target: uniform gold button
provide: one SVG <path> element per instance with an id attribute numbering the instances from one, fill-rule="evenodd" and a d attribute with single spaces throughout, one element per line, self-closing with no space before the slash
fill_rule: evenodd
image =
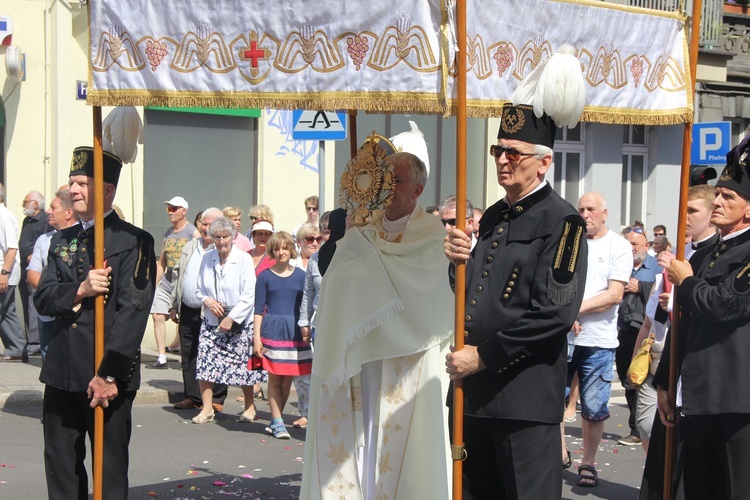
<path id="1" fill-rule="evenodd" d="M 507 299 L 509 298 L 509 294 L 507 293 L 503 295 L 503 299 Z"/>
<path id="2" fill-rule="evenodd" d="M 511 276 L 512 279 L 516 279 L 517 278 L 517 274 L 513 273 Z"/>
<path id="3" fill-rule="evenodd" d="M 520 271 L 516 268 L 514 268 L 513 271 L 514 273 L 518 273 Z"/>
<path id="4" fill-rule="evenodd" d="M 83 272 L 83 271 L 82 269 L 78 269 L 78 273 L 80 276 Z"/>
<path id="5" fill-rule="evenodd" d="M 470 306 L 475 306 L 476 304 L 476 300 L 471 300 L 470 302 Z"/>
<path id="6" fill-rule="evenodd" d="M 510 294 L 508 293 L 512 292 L 512 288 L 509 287 L 505 289 L 506 294 Z"/>
<path id="7" fill-rule="evenodd" d="M 504 220 L 507 220 L 505 221 L 509 220 L 509 214 L 505 214 L 504 216 Z"/>
<path id="8" fill-rule="evenodd" d="M 502 228 L 498 228 L 497 233 L 498 234 L 502 234 L 504 232 L 504 228 L 500 227 Z"/>
<path id="9" fill-rule="evenodd" d="M 469 332 L 465 330 L 464 333 L 464 337 L 467 338 L 468 338 L 469 334 Z"/>
<path id="10" fill-rule="evenodd" d="M 515 282 L 513 281 L 511 281 L 507 284 L 511 287 L 513 287 L 515 284 Z"/>
<path id="11" fill-rule="evenodd" d="M 483 271 L 482 273 L 482 277 L 485 278 L 488 276 L 488 272 L 487 271 Z"/>
<path id="12" fill-rule="evenodd" d="M 109 298 L 108 294 L 104 296 L 105 300 L 107 300 Z"/>
<path id="13" fill-rule="evenodd" d="M 488 263 L 494 262 L 492 261 L 494 260 L 493 256 L 488 256 L 487 259 L 486 259 Z"/>
<path id="14" fill-rule="evenodd" d="M 482 285 L 478 285 L 476 290 L 478 291 L 476 292 L 481 292 L 483 291 L 483 287 Z"/>
<path id="15" fill-rule="evenodd" d="M 81 247 L 80 250 L 82 253 L 86 253 L 86 249 L 85 247 Z"/>
<path id="16" fill-rule="evenodd" d="M 717 258 L 721 255 L 719 254 L 721 253 L 717 252 L 713 254 L 714 258 Z"/>
<path id="17" fill-rule="evenodd" d="M 493 242 L 491 245 L 491 246 L 493 249 L 498 247 L 498 243 L 497 242 Z"/>
<path id="18" fill-rule="evenodd" d="M 77 323 L 72 323 L 71 326 L 72 329 L 76 329 L 77 327 Z"/>
<path id="19" fill-rule="evenodd" d="M 710 262 L 708 266 L 709 268 L 712 267 L 713 267 L 714 263 L 715 262 Z"/>
<path id="20" fill-rule="evenodd" d="M 472 318 L 471 315 L 466 315 L 465 318 L 466 321 L 471 321 Z"/>
<path id="21" fill-rule="evenodd" d="M 79 263 L 83 263 L 84 261 L 81 257 L 79 260 Z"/>

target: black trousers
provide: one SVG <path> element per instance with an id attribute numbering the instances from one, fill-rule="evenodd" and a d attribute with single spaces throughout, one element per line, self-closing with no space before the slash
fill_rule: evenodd
<path id="1" fill-rule="evenodd" d="M 463 499 L 470 500 L 560 499 L 562 495 L 562 471 L 561 460 L 562 448 L 559 424 L 553 424 L 494 418 L 465 416 L 463 428 L 467 457 L 463 464 Z"/>
<path id="2" fill-rule="evenodd" d="M 180 317 L 178 330 L 180 339 L 181 367 L 182 371 L 185 396 L 199 405 L 202 403 L 199 386 L 196 376 L 196 370 L 200 329 L 201 325 L 201 308 L 192 308 L 182 303 L 180 309 Z M 215 383 L 213 391 L 213 402 L 223 404 L 226 398 L 228 390 L 227 385 Z"/>
<path id="3" fill-rule="evenodd" d="M 44 451 L 48 496 L 50 500 L 88 499 L 88 478 L 85 466 L 86 450 L 86 435 L 88 435 L 93 455 L 94 419 L 94 410 L 89 407 L 90 400 L 85 393 L 72 392 L 52 387 L 48 385 L 45 389 L 43 404 Z M 104 411 L 103 473 L 102 478 L 103 498 L 116 500 L 128 498 L 128 489 L 129 443 L 132 425 L 131 409 L 137 391 L 121 391 Z"/>
<path id="4" fill-rule="evenodd" d="M 683 480 L 686 500 L 714 498 L 732 500 L 747 499 L 750 494 L 750 475 L 747 468 L 750 463 L 750 414 L 719 414 L 713 415 L 685 416 L 684 421 L 685 429 L 683 450 L 684 466 Z"/>
<path id="5" fill-rule="evenodd" d="M 640 437 L 636 422 L 637 391 L 627 382 L 627 372 L 631 362 L 639 329 L 632 327 L 618 330 L 618 340 L 619 344 L 616 350 L 615 360 L 618 376 L 625 389 L 625 396 L 629 411 L 628 423 L 630 436 Z"/>

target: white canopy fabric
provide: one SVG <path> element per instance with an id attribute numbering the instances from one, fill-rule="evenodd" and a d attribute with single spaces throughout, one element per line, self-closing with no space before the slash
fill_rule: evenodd
<path id="1" fill-rule="evenodd" d="M 185 0 L 130 0 L 126 2 L 90 2 L 90 73 L 87 103 L 94 105 L 181 106 L 335 110 L 356 109 L 375 112 L 455 114 L 455 29 L 453 0 L 299 0 L 275 0 L 194 2 Z M 672 124 L 692 121 L 693 109 L 686 34 L 682 15 L 591 1 L 513 0 L 467 0 L 467 39 L 469 55 L 467 81 L 467 114 L 471 117 L 497 116 L 521 79 L 565 42 L 575 46 L 587 86 L 583 121 L 630 124 Z"/>

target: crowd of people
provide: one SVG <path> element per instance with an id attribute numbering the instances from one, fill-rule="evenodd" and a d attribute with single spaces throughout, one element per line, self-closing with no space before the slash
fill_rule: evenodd
<path id="1" fill-rule="evenodd" d="M 178 195 L 164 202 L 170 223 L 157 258 L 152 236 L 121 219 L 113 205 L 121 162 L 113 155 L 105 156 L 105 267 L 94 267 L 91 148 L 76 148 L 68 185 L 60 187 L 47 210 L 41 193 L 31 192 L 24 200 L 25 219 L 20 232 L 10 211 L 0 202 L 0 228 L 3 361 L 24 361 L 38 351 L 43 358 L 45 465 L 49 491 L 67 498 L 85 498 L 89 492 L 82 438 L 93 431 L 92 407 L 105 411 L 104 485 L 107 498 L 126 498 L 131 409 L 140 380 L 140 347 L 148 318 L 152 318 L 159 353 L 151 368 L 165 369 L 167 348 L 180 351 L 185 398 L 173 407 L 197 412 L 190 417 L 195 424 L 210 424 L 223 409 L 228 385 L 242 388 L 240 422 L 257 421 L 256 398 L 267 398 L 271 416 L 265 430 L 276 439 L 290 439 L 284 412 L 294 383 L 299 414 L 291 426 L 308 429 L 302 485 L 304 499 L 326 498 L 344 483 L 363 498 L 449 498 L 449 422 L 455 417 L 452 382 L 463 380 L 464 498 L 560 498 L 563 470 L 573 466 L 565 440 L 565 425 L 581 419 L 583 446 L 577 486 L 595 488 L 599 483 L 596 455 L 610 411 L 610 397 L 615 374 L 625 388 L 629 432 L 617 443 L 642 446 L 646 454 L 641 498 L 661 498 L 667 429 L 680 426 L 673 481 L 679 498 L 742 498 L 749 485 L 743 467 L 750 450 L 750 380 L 745 372 L 750 314 L 750 137 L 734 149 L 716 186 L 698 185 L 688 189 L 685 260 L 677 260 L 662 224 L 653 227 L 653 242 L 639 220 L 620 231 L 607 227 L 607 201 L 601 193 L 586 192 L 574 207 L 557 195 L 545 178 L 553 157 L 553 120 L 534 120 L 531 107 L 507 105 L 503 115 L 524 116 L 522 127 L 503 119 L 491 152 L 505 197 L 484 211 L 468 201 L 459 210 L 455 195 L 424 211 L 418 201 L 429 178 L 426 164 L 416 155 L 391 147 L 384 161 L 395 179 L 390 204 L 357 226 L 341 207 L 318 218 L 318 197 L 304 199 L 307 220 L 290 233 L 276 228 L 271 208 L 259 204 L 248 211 L 252 226 L 246 235 L 239 233 L 243 212 L 235 207 L 207 207 L 188 222 L 188 201 Z M 453 298 L 458 268 L 467 266 L 463 349 L 452 348 Z M 94 298 L 104 297 L 106 350 L 98 369 L 93 371 Z M 680 379 L 675 406 L 668 393 L 673 315 L 680 314 L 677 360 Z M 27 318 L 37 328 L 23 330 L 15 310 L 15 287 L 28 285 Z M 650 364 L 635 383 L 632 362 L 648 344 Z M 166 345 L 167 319 L 178 325 L 176 342 Z"/>

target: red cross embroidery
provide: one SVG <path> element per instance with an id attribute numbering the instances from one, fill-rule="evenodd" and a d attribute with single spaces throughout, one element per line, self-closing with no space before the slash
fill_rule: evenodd
<path id="1" fill-rule="evenodd" d="M 267 56 L 265 50 L 262 50 L 257 47 L 257 43 L 255 40 L 251 40 L 249 49 L 242 52 L 245 60 L 250 60 L 252 68 L 258 68 L 258 60 L 265 59 Z"/>

